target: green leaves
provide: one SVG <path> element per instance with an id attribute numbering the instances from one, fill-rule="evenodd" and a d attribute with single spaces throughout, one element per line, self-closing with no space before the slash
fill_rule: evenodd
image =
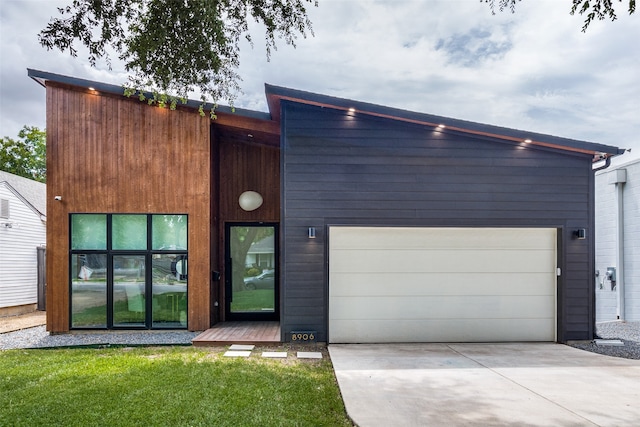
<path id="1" fill-rule="evenodd" d="M 585 32 L 594 19 L 603 20 L 608 18 L 612 21 L 617 19 L 613 4 L 613 0 L 594 0 L 590 2 L 589 0 L 573 0 L 571 11 L 572 16 L 576 11 L 581 15 L 586 14 L 586 19 L 581 31 Z M 629 0 L 629 6 L 628 10 L 629 14 L 633 14 L 635 11 L 635 0 Z M 622 0 L 617 1 L 622 2 Z"/>
<path id="2" fill-rule="evenodd" d="M 38 181 L 42 182 L 46 182 L 46 133 L 37 127 L 24 126 L 22 130 L 19 131 L 17 140 L 7 137 L 0 138 L 0 169 L 10 173 Z"/>
<path id="3" fill-rule="evenodd" d="M 585 32 L 594 19 L 603 20 L 608 18 L 612 21 L 616 20 L 617 16 L 615 12 L 614 0 L 572 0 L 572 6 L 569 14 L 573 15 L 577 12 L 581 15 L 587 15 L 581 31 Z M 508 8 L 514 13 L 516 2 L 522 0 L 479 0 L 482 2 L 488 3 L 491 10 L 495 15 L 496 8 L 501 12 Z M 628 14 L 634 14 L 636 7 L 636 0 L 629 0 Z M 619 3 L 624 0 L 618 0 Z"/>
<path id="4" fill-rule="evenodd" d="M 315 0 L 104 0 L 74 0 L 71 6 L 59 10 L 62 17 L 52 19 L 39 36 L 40 44 L 49 49 L 68 50 L 73 57 L 78 55 L 77 44 L 84 47 L 91 65 L 95 66 L 97 59 L 105 59 L 110 66 L 110 51 L 116 51 L 130 75 L 130 85 L 140 92 L 141 101 L 150 99 L 143 92 L 170 94 L 175 98 L 186 98 L 190 92 L 200 93 L 202 102 L 224 100 L 231 105 L 240 89 L 240 76 L 236 73 L 239 66 L 239 43 L 242 36 L 251 42 L 248 25 L 249 17 L 264 25 L 267 58 L 276 46 L 276 36 L 293 46 L 299 35 L 305 36 L 313 31 L 306 10 L 306 3 L 317 5 Z M 177 103 L 154 97 L 154 103 L 176 107 Z M 126 91 L 129 97 L 136 92 Z"/>

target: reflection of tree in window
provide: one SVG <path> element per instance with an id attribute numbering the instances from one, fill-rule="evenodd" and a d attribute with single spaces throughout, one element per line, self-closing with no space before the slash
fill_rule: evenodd
<path id="1" fill-rule="evenodd" d="M 274 235 L 274 227 L 246 227 L 236 226 L 231 228 L 230 237 L 230 248 L 232 263 L 232 283 L 234 292 L 244 290 L 244 279 L 247 255 L 251 247 L 251 245 L 262 240 L 267 237 Z"/>
<path id="2" fill-rule="evenodd" d="M 153 234 L 153 250 L 171 250 L 176 249 L 183 250 L 187 250 L 187 219 L 186 215 L 153 215 L 153 222 L 152 226 Z"/>

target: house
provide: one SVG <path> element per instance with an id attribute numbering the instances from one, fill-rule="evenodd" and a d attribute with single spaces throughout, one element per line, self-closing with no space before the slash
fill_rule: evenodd
<path id="1" fill-rule="evenodd" d="M 37 294 L 39 290 L 38 281 L 44 279 L 44 270 L 39 274 L 39 268 L 44 268 L 44 250 L 46 239 L 46 185 L 42 183 L 6 172 L 0 170 L 0 317 L 21 314 L 36 310 L 37 306 L 44 304 L 44 286 L 40 289 L 41 295 Z"/>
<path id="2" fill-rule="evenodd" d="M 56 332 L 90 328 L 186 328 L 200 331 L 220 322 L 254 320 L 279 321 L 282 342 L 312 334 L 318 342 L 563 341 L 593 338 L 595 329 L 594 246 L 594 163 L 624 152 L 615 147 L 429 115 L 274 86 L 266 85 L 269 113 L 219 107 L 215 121 L 195 113 L 199 104 L 192 101 L 172 112 L 123 97 L 121 87 L 29 69 L 27 74 L 47 88 L 48 198 L 48 330 Z M 264 240 L 273 235 L 274 279 L 272 288 L 245 288 L 246 260 L 253 243 Z"/>
<path id="3" fill-rule="evenodd" d="M 595 227 L 596 246 L 595 283 L 597 308 L 596 320 L 600 322 L 621 320 L 626 321 L 640 321 L 640 169 L 640 159 L 635 159 L 595 173 Z"/>

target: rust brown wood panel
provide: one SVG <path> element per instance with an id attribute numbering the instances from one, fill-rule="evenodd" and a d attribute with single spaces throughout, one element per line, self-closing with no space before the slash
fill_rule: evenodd
<path id="1" fill-rule="evenodd" d="M 261 221 L 278 222 L 280 217 L 280 152 L 278 148 L 255 144 L 249 144 L 226 139 L 220 142 L 220 213 L 222 221 Z M 262 206 L 254 211 L 248 212 L 244 211 L 239 207 L 238 198 L 242 192 L 250 190 L 255 191 L 262 195 L 264 201 Z"/>
<path id="2" fill-rule="evenodd" d="M 280 152 L 279 148 L 263 144 L 260 140 L 246 142 L 240 138 L 234 138 L 230 132 L 218 132 L 215 128 L 220 124 L 214 123 L 213 140 L 219 151 L 219 203 L 218 210 L 219 214 L 218 237 L 220 251 L 217 262 L 219 266 L 224 266 L 224 250 L 225 246 L 224 237 L 224 228 L 226 223 L 235 222 L 280 222 Z M 238 199 L 241 193 L 248 190 L 256 191 L 262 195 L 264 201 L 262 206 L 255 211 L 247 212 L 239 208 Z M 222 276 L 218 290 L 219 300 L 219 320 L 225 320 L 224 305 L 224 269 L 221 269 Z"/>
<path id="3" fill-rule="evenodd" d="M 68 256 L 69 246 L 69 214 L 75 212 L 116 213 L 181 213 L 189 215 L 189 251 L 190 259 L 188 324 L 191 331 L 209 328 L 210 202 L 211 188 L 209 127 L 210 120 L 190 111 L 161 109 L 121 97 L 115 97 L 50 83 L 47 87 L 47 120 L 48 220 L 47 243 L 49 250 L 47 267 L 49 303 L 47 313 L 49 331 L 61 332 L 69 330 Z M 53 201 L 54 195 L 62 195 L 62 202 Z"/>

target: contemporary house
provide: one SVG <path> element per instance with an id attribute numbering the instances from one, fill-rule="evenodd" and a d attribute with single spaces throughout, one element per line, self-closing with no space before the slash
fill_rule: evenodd
<path id="1" fill-rule="evenodd" d="M 595 181 L 596 243 L 596 270 L 595 283 L 597 308 L 596 320 L 600 322 L 613 321 L 640 321 L 640 159 L 635 159 L 596 173 Z"/>
<path id="2" fill-rule="evenodd" d="M 33 311 L 44 303 L 44 262 L 46 235 L 46 185 L 42 183 L 6 172 L 0 170 L 0 316 L 17 315 Z"/>
<path id="3" fill-rule="evenodd" d="M 594 256 L 594 163 L 624 152 L 615 147 L 429 115 L 267 85 L 268 113 L 218 108 L 215 121 L 197 114 L 198 103 L 189 103 L 172 111 L 124 97 L 120 87 L 29 69 L 29 76 L 46 87 L 48 170 L 48 330 L 56 332 L 90 328 L 186 328 L 199 331 L 221 322 L 254 320 L 279 321 L 282 342 L 309 335 L 323 342 L 558 341 L 593 338 L 595 321 Z M 259 274 L 247 260 L 260 252 L 260 260 L 274 259 L 273 285 L 244 286 Z"/>

